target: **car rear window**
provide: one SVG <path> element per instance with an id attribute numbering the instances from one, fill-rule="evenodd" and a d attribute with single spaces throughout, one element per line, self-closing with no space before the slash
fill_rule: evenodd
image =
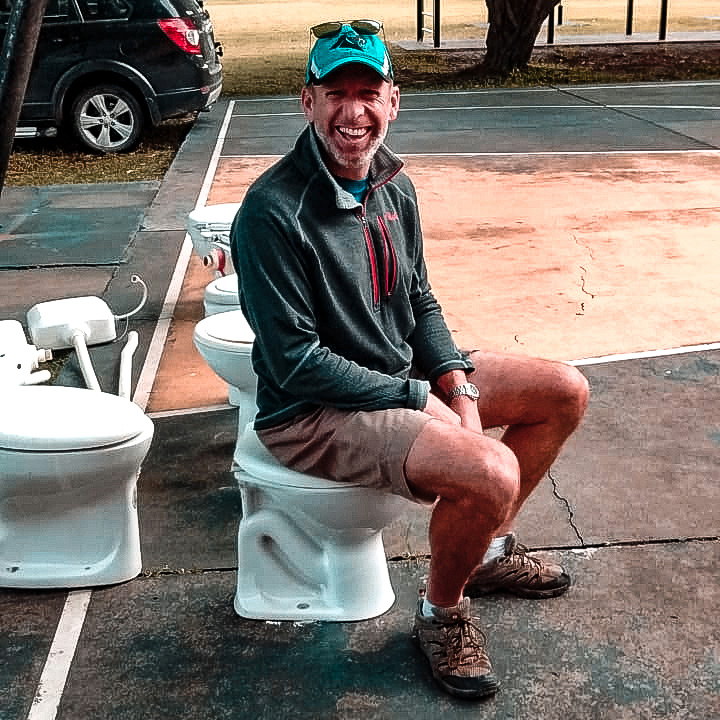
<path id="1" fill-rule="evenodd" d="M 192 15 L 200 11 L 199 6 L 191 0 L 132 0 L 135 7 L 133 17 L 137 19 L 145 19 L 170 18 L 187 16 L 187 10 L 190 10 Z"/>
<path id="2" fill-rule="evenodd" d="M 192 0 L 77 0 L 84 20 L 101 20 L 122 19 L 143 20 L 163 18 L 173 18 L 187 15 L 187 9 L 193 14 L 200 12 L 199 6 Z M 59 0 L 64 3 L 70 0 Z"/>
<path id="3" fill-rule="evenodd" d="M 48 0 L 44 17 L 44 22 L 65 22 L 69 20 L 75 20 L 76 16 L 70 0 Z M 12 0 L 0 0 L 0 24 L 4 26 L 8 21 L 12 5 Z"/>
<path id="4" fill-rule="evenodd" d="M 78 4 L 84 21 L 99 20 L 128 19 L 132 13 L 132 2 L 129 0 L 78 0 Z"/>

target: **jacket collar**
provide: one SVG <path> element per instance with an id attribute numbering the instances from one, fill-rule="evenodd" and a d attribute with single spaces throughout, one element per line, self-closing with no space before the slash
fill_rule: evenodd
<path id="1" fill-rule="evenodd" d="M 309 179 L 319 172 L 327 181 L 335 197 L 336 206 L 340 209 L 354 209 L 360 206 L 353 196 L 341 187 L 327 168 L 322 157 L 316 135 L 310 123 L 297 139 L 292 155 L 297 166 Z M 372 161 L 369 173 L 369 185 L 370 189 L 377 188 L 387 182 L 401 170 L 404 164 L 402 160 L 389 149 L 386 145 L 382 144 Z"/>

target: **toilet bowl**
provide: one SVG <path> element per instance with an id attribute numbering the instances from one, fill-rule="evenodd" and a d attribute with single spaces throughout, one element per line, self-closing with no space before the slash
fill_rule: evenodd
<path id="1" fill-rule="evenodd" d="M 233 468 L 241 490 L 243 513 L 238 532 L 238 574 L 234 608 L 243 617 L 273 620 L 291 620 L 356 621 L 378 616 L 387 611 L 395 600 L 382 539 L 382 529 L 398 515 L 406 501 L 400 497 L 368 488 L 358 483 L 339 483 L 302 474 L 285 468 L 264 447 L 249 425 L 239 438 L 234 455 Z"/>
<path id="2" fill-rule="evenodd" d="M 211 315 L 232 310 L 238 310 L 240 307 L 239 302 L 237 278 L 237 274 L 232 274 L 216 278 L 207 285 L 204 292 L 204 312 L 205 316 Z"/>
<path id="3" fill-rule="evenodd" d="M 153 423 L 138 406 L 118 396 L 81 388 L 53 386 L 19 386 L 5 390 L 0 412 L 0 586 L 20 588 L 80 587 L 111 584 L 131 579 L 141 571 L 141 561 L 136 495 L 136 481 L 153 436 Z"/>
<path id="4" fill-rule="evenodd" d="M 250 354 L 253 335 L 240 310 L 210 316 L 199 322 L 195 329 L 194 339 L 197 347 L 212 369 L 237 390 L 239 419 L 232 469 L 241 489 L 243 513 L 238 532 L 238 572 L 234 608 L 240 616 L 257 619 L 353 621 L 374 617 L 390 609 L 395 597 L 389 577 L 381 532 L 408 501 L 400 497 L 370 489 L 358 483 L 339 483 L 302 474 L 282 466 L 266 449 L 252 429 L 252 420 L 256 412 L 255 397 L 256 380 L 252 370 Z"/>
<path id="5" fill-rule="evenodd" d="M 194 344 L 204 359 L 220 378 L 226 381 L 229 387 L 229 403 L 238 407 L 239 411 L 238 423 L 241 428 L 256 414 L 255 395 L 257 381 L 251 363 L 251 354 L 254 335 L 241 310 L 236 310 L 210 315 L 199 322 L 195 327 L 193 335 Z"/>

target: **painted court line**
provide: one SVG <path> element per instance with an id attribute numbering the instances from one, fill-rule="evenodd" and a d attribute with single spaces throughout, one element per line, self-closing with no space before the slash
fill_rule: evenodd
<path id="1" fill-rule="evenodd" d="M 523 110 L 546 111 L 572 110 L 594 112 L 599 112 L 605 109 L 635 109 L 705 111 L 720 111 L 720 105 L 671 105 L 649 104 L 605 104 L 601 105 L 593 104 L 527 104 L 521 105 L 515 104 L 513 105 L 466 105 L 435 107 L 430 106 L 409 108 L 401 107 L 398 111 L 403 114 L 411 113 L 464 112 L 471 111 L 475 112 L 490 111 L 497 112 Z M 302 117 L 304 113 L 297 111 L 288 111 L 284 112 L 258 113 L 237 113 L 232 118 L 245 119 L 257 118 L 258 119 L 290 117 Z"/>
<path id="2" fill-rule="evenodd" d="M 69 672 L 78 644 L 92 594 L 92 590 L 79 590 L 68 593 L 45 664 L 26 720 L 54 720 L 62 697 Z M 150 348 L 141 372 L 133 401 L 145 410 L 179 294 L 192 250 L 192 244 L 187 233 L 168 288 L 162 310 L 152 338 Z M 230 122 L 234 101 L 230 101 L 205 176 L 195 207 L 205 206 L 219 161 L 221 150 Z"/>
<path id="3" fill-rule="evenodd" d="M 679 155 L 696 154 L 715 155 L 720 153 L 720 149 L 699 149 L 649 150 L 651 149 L 611 150 L 567 151 L 563 150 L 535 151 L 502 151 L 470 152 L 434 152 L 412 153 L 398 153 L 402 157 L 425 157 L 429 156 L 438 157 L 478 157 L 511 156 L 587 156 L 597 155 L 601 156 L 624 155 L 670 155 L 675 154 Z M 247 156 L 224 156 L 228 157 L 249 157 Z"/>
<path id="4" fill-rule="evenodd" d="M 497 151 L 475 152 L 446 152 L 398 153 L 399 157 L 412 158 L 435 157 L 461 158 L 484 157 L 546 156 L 578 156 L 649 155 L 681 155 L 694 154 L 715 155 L 720 154 L 720 149 L 686 149 L 664 150 L 649 150 L 631 150 L 567 151 L 559 150 L 537 151 Z M 222 160 L 232 160 L 253 158 L 262 159 L 282 159 L 283 154 L 227 154 L 222 156 Z"/>
<path id="5" fill-rule="evenodd" d="M 147 407 L 152 386 L 159 365 L 182 284 L 192 252 L 192 244 L 189 234 L 186 233 L 182 247 L 149 348 L 144 365 L 141 372 L 133 399 L 143 410 Z M 205 206 L 221 155 L 221 150 L 228 130 L 235 101 L 230 101 L 215 145 L 195 207 Z"/>
<path id="6" fill-rule="evenodd" d="M 720 342 L 655 350 L 616 354 L 565 361 L 569 365 L 580 367 L 632 360 L 668 357 L 677 355 L 720 350 Z M 197 414 L 213 412 L 234 408 L 229 404 L 217 404 L 204 406 L 153 412 L 148 414 L 152 419 L 158 419 L 172 417 L 182 417 Z"/>
<path id="7" fill-rule="evenodd" d="M 148 416 L 152 419 L 158 419 L 204 413 L 232 409 L 234 407 L 228 403 L 224 404 L 219 404 L 182 409 L 159 411 L 148 413 Z"/>
<path id="8" fill-rule="evenodd" d="M 69 591 L 48 655 L 27 720 L 54 720 L 57 711 L 87 612 L 91 596 L 91 590 Z"/>
<path id="9" fill-rule="evenodd" d="M 556 93 L 571 90 L 578 92 L 611 90 L 658 89 L 716 86 L 720 85 L 720 81 L 709 80 L 711 81 L 687 81 L 643 83 L 634 83 L 610 85 L 578 85 L 556 86 L 541 88 L 501 88 L 466 90 L 406 92 L 405 95 L 415 97 L 423 97 L 485 95 L 548 93 Z"/>
<path id="10" fill-rule="evenodd" d="M 569 364 L 576 366 L 587 366 L 629 360 L 656 358 L 701 352 L 720 350 L 720 342 L 713 343 L 647 351 L 628 353 L 586 358 L 578 360 L 569 361 Z"/>

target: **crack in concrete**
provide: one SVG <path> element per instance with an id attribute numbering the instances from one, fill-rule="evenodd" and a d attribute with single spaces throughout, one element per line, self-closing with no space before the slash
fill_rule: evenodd
<path id="1" fill-rule="evenodd" d="M 575 533 L 583 548 L 585 547 L 585 542 L 574 520 L 574 513 L 567 498 L 560 494 L 557 481 L 553 476 L 550 470 L 548 470 L 548 476 L 551 481 L 553 488 L 553 495 L 565 505 L 568 515 L 568 520 L 570 525 Z"/>
<path id="2" fill-rule="evenodd" d="M 579 285 L 581 292 L 593 299 L 597 296 L 593 293 L 589 292 L 586 287 L 588 270 L 585 266 L 579 265 L 581 272 Z M 591 247 L 586 244 L 579 241 L 576 235 L 573 234 L 573 239 L 576 245 L 583 248 L 587 253 L 591 261 L 594 261 L 594 255 Z M 580 310 L 575 314 L 579 316 L 585 314 L 585 302 L 580 302 Z"/>

